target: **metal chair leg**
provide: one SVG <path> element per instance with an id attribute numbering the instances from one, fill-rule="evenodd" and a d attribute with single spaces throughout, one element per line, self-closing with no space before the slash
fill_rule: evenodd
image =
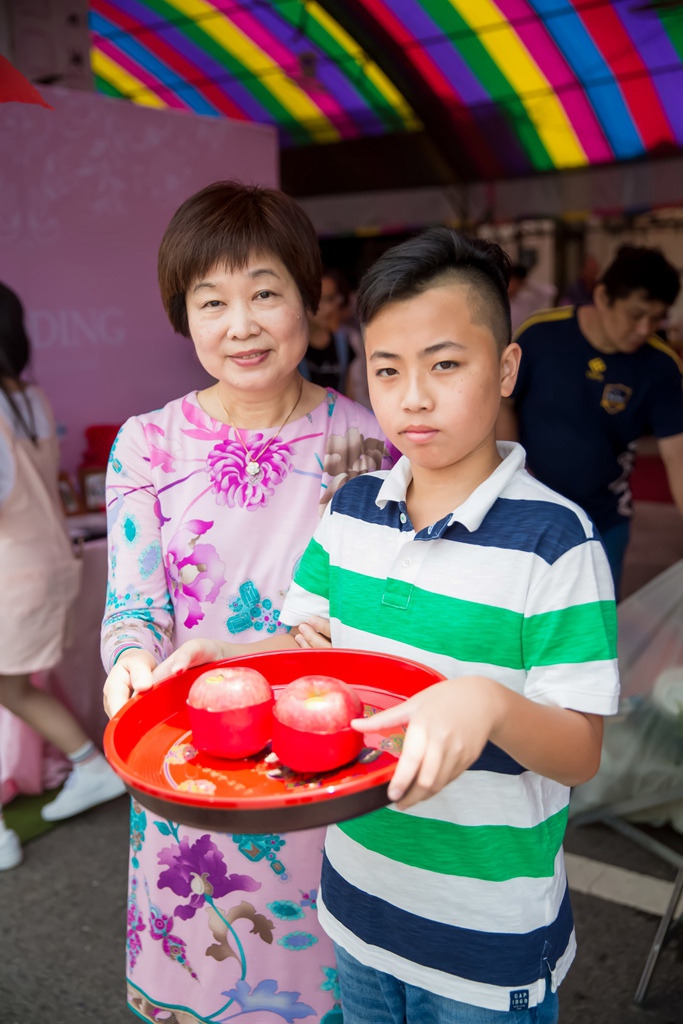
<path id="1" fill-rule="evenodd" d="M 678 871 L 674 884 L 672 895 L 659 925 L 640 980 L 634 998 L 635 1004 L 642 1004 L 657 961 L 666 938 L 677 906 L 683 890 L 683 865 Z"/>

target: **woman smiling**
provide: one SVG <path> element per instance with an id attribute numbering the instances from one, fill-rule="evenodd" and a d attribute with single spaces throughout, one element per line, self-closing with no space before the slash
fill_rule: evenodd
<path id="1" fill-rule="evenodd" d="M 200 363 L 216 381 L 210 388 L 181 397 L 158 411 L 129 419 L 112 448 L 107 481 L 110 575 L 101 653 L 109 673 L 104 700 L 111 715 L 134 693 L 152 686 L 152 670 L 182 642 L 209 635 L 241 645 L 279 632 L 279 611 L 295 567 L 332 492 L 350 477 L 390 465 L 383 439 L 372 413 L 336 393 L 303 380 L 297 369 L 308 344 L 306 311 L 316 311 L 320 295 L 321 266 L 317 240 L 310 221 L 296 203 L 279 191 L 221 181 L 186 200 L 172 219 L 159 250 L 159 276 L 162 298 L 173 328 L 193 340 Z M 167 821 L 133 803 L 128 912 L 128 1004 L 140 1018 L 157 1021 L 172 1011 L 180 1021 L 218 1020 L 231 1013 L 250 1024 L 273 1018 L 341 1024 L 333 949 L 317 922 L 316 902 L 323 843 L 323 831 L 275 835 L 208 834 Z"/>

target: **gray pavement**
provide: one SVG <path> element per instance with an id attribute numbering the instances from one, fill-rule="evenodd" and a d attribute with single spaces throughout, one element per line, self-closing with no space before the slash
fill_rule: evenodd
<path id="1" fill-rule="evenodd" d="M 26 845 L 25 863 L 16 870 L 0 874 L 0 1024 L 128 1024 L 136 1018 L 125 1007 L 124 962 L 128 828 L 128 801 L 125 796 L 65 823 Z M 561 990 L 561 1024 L 683 1024 L 683 929 L 678 929 L 663 951 L 644 1008 L 636 1008 L 631 1001 L 657 926 L 657 917 L 578 893 L 573 898 L 580 954 Z M 672 881 L 674 869 L 602 826 L 569 829 L 566 847 L 571 852 Z M 662 829 L 653 832 L 683 850 L 683 837 Z"/>
<path id="2" fill-rule="evenodd" d="M 128 799 L 123 797 L 65 823 L 27 845 L 25 863 L 17 870 L 0 874 L 0 1024 L 128 1024 L 136 1019 L 125 1007 L 124 961 L 127 887 Z M 560 994 L 560 1024 L 683 1024 L 683 927 L 679 925 L 662 952 L 644 1006 L 637 1007 L 631 1002 L 658 925 L 657 917 L 591 896 L 574 893 L 573 898 L 579 953 Z M 625 564 L 624 598 L 683 556 L 683 528 L 673 505 L 637 504 L 632 540 Z M 570 825 L 565 846 L 570 853 L 673 882 L 674 868 L 600 824 L 577 829 Z M 667 828 L 650 830 L 655 837 L 683 853 L 683 836 Z M 270 1014 L 263 1024 L 277 1024 Z"/>

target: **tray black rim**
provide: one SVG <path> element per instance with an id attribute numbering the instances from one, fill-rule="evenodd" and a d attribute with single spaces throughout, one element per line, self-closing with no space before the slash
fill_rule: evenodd
<path id="1" fill-rule="evenodd" d="M 133 799 L 146 810 L 185 827 L 238 834 L 262 834 L 298 831 L 331 825 L 370 813 L 389 804 L 388 789 L 389 781 L 364 790 L 316 802 L 309 802 L 278 807 L 249 809 L 225 808 L 186 804 L 162 799 L 126 783 L 126 788 Z"/>

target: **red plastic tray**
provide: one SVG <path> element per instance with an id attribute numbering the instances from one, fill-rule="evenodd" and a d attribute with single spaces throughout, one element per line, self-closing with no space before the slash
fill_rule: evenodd
<path id="1" fill-rule="evenodd" d="M 241 761 L 228 761 L 197 750 L 193 745 L 185 698 L 194 679 L 209 667 L 202 664 L 133 698 L 109 721 L 104 738 L 104 752 L 134 798 L 151 811 L 187 826 L 240 833 L 260 833 L 305 829 L 353 818 L 388 804 L 387 789 L 401 749 L 405 729 L 366 734 L 366 748 L 354 763 L 324 774 L 299 774 L 267 760 L 269 749 Z M 252 667 L 263 673 L 272 685 L 276 698 L 281 688 L 302 675 L 319 674 L 335 676 L 354 686 L 364 703 L 366 715 L 389 708 L 444 678 L 439 673 L 418 663 L 383 654 L 341 649 L 264 652 L 217 663 Z"/>

